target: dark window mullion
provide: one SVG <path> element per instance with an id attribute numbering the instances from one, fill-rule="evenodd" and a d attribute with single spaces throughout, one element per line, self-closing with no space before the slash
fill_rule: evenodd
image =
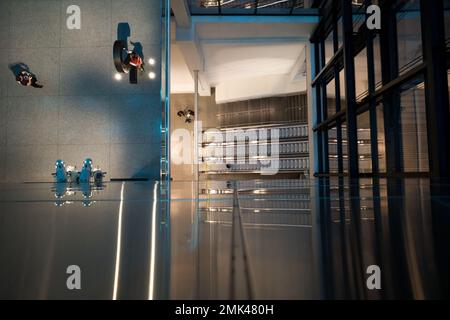
<path id="1" fill-rule="evenodd" d="M 328 135 L 328 131 L 324 130 L 322 135 L 323 157 L 323 173 L 329 173 L 329 164 Z M 324 83 L 319 87 L 321 87 L 322 109 L 322 115 L 321 122 L 325 121 L 328 116 L 327 113 L 327 99 L 326 84 Z"/>
<path id="2" fill-rule="evenodd" d="M 425 91 L 427 122 L 427 127 L 429 159 L 429 165 L 431 176 L 440 178 L 450 177 L 450 130 L 448 86 L 447 81 L 447 70 L 442 66 L 446 66 L 446 55 L 444 11 L 443 0 L 427 1 L 421 1 L 422 41 L 423 45 L 424 59 L 426 64 Z"/>
<path id="3" fill-rule="evenodd" d="M 343 27 L 344 64 L 346 100 L 347 120 L 347 137 L 348 159 L 348 170 L 350 178 L 356 178 L 359 174 L 358 148 L 357 137 L 356 105 L 355 80 L 354 48 L 353 33 L 353 22 L 352 3 L 347 0 L 341 0 L 343 22 L 342 29 Z"/>
<path id="4" fill-rule="evenodd" d="M 400 96 L 398 90 L 391 90 L 390 92 L 383 95 L 383 106 L 385 137 L 385 141 L 386 171 L 388 175 L 394 175 L 402 171 L 402 147 L 401 138 L 400 115 Z M 388 1 L 383 1 L 381 10 L 382 14 L 382 23 L 380 33 L 380 43 L 382 74 L 382 79 L 383 87 L 398 77 L 398 54 L 397 37 L 396 14 L 393 8 L 394 4 Z"/>
<path id="5" fill-rule="evenodd" d="M 376 107 L 376 100 L 371 98 L 369 102 L 370 106 L 370 132 L 371 148 L 372 168 L 372 172 L 376 174 L 379 173 L 379 165 L 378 142 L 378 129 Z M 373 44 L 374 40 L 374 31 L 368 31 L 366 40 L 367 46 L 366 50 L 367 52 L 368 81 L 368 89 L 369 97 L 375 93 L 376 86 L 375 81 L 375 73 L 374 48 Z M 366 1 L 367 5 L 371 5 L 371 1 Z"/>
<path id="6" fill-rule="evenodd" d="M 337 146 L 338 164 L 338 172 L 339 174 L 343 174 L 344 173 L 343 158 L 342 131 L 342 127 L 341 120 L 338 120 L 337 122 L 337 126 L 336 128 L 337 132 L 336 137 L 337 135 Z"/>
<path id="7" fill-rule="evenodd" d="M 319 174 L 323 174 L 324 172 L 324 167 L 323 148 L 324 150 L 323 141 L 323 131 L 320 130 L 316 132 L 317 138 L 317 150 L 318 164 L 318 168 Z M 315 89 L 316 102 L 316 119 L 317 123 L 321 123 L 322 121 L 322 113 L 323 107 L 322 109 L 321 94 L 321 87 L 319 83 L 314 89 Z M 318 44 L 316 47 L 319 48 Z"/>

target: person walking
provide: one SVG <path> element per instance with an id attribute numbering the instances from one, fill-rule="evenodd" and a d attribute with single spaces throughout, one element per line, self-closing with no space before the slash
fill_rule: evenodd
<path id="1" fill-rule="evenodd" d="M 133 50 L 128 50 L 124 48 L 124 49 L 127 53 L 127 59 L 124 61 L 128 64 L 135 67 L 142 72 L 144 72 L 145 71 L 144 66 L 145 64 L 142 58 L 136 49 L 136 48 L 138 44 L 134 44 L 136 43 L 130 41 L 130 42 L 132 46 L 133 44 L 134 48 Z"/>
<path id="2" fill-rule="evenodd" d="M 35 88 L 43 88 L 43 85 L 37 83 L 38 81 L 36 77 L 36 76 L 25 70 L 22 70 L 16 77 L 16 81 L 20 84 L 24 86 L 31 86 Z"/>

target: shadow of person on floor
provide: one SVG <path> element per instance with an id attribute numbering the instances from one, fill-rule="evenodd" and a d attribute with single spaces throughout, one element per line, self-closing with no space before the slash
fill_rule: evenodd
<path id="1" fill-rule="evenodd" d="M 131 33 L 129 24 L 125 22 L 122 22 L 118 24 L 117 31 L 117 40 L 119 40 L 127 42 L 129 37 L 130 37 Z"/>
<path id="2" fill-rule="evenodd" d="M 42 85 L 37 83 L 37 76 L 33 73 L 30 70 L 29 66 L 22 62 L 16 62 L 18 63 L 11 64 L 10 63 L 9 68 L 14 75 L 17 82 L 22 85 L 25 86 L 31 86 L 37 88 L 42 88 L 43 86 Z"/>
<path id="3" fill-rule="evenodd" d="M 124 41 L 127 45 L 127 47 L 125 48 L 128 52 L 133 51 L 137 53 L 142 59 L 144 59 L 143 48 L 141 43 L 139 42 L 132 42 L 130 39 L 129 43 L 133 46 L 133 49 L 128 49 L 128 40 L 131 36 L 131 31 L 129 23 L 125 22 L 119 22 L 117 28 L 117 40 L 122 41 Z"/>
<path id="4" fill-rule="evenodd" d="M 31 73 L 29 67 L 29 66 L 22 62 L 16 62 L 18 63 L 11 64 L 10 63 L 9 68 L 16 78 L 22 71 L 25 71 Z"/>
<path id="5" fill-rule="evenodd" d="M 134 42 L 130 41 L 130 44 L 133 45 L 133 51 L 137 53 L 142 59 L 144 59 L 143 48 L 141 43 L 139 42 Z"/>

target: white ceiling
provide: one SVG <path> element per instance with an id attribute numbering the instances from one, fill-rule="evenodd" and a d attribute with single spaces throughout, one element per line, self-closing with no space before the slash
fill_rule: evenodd
<path id="1" fill-rule="evenodd" d="M 200 94 L 209 95 L 211 86 L 216 88 L 216 102 L 224 102 L 263 97 L 290 94 L 305 90 L 306 86 L 306 78 L 303 72 L 306 68 L 305 45 L 314 24 L 310 22 L 306 23 L 298 20 L 281 23 L 277 20 L 270 21 L 277 18 L 257 18 L 262 22 L 237 23 L 231 22 L 220 17 L 192 17 L 193 20 L 189 28 L 176 28 L 172 43 L 171 74 L 171 93 L 183 93 L 194 92 L 194 85 L 193 76 L 194 70 L 199 70 L 200 84 Z"/>
<path id="2" fill-rule="evenodd" d="M 260 76 L 289 74 L 293 68 L 304 47 L 303 43 L 286 43 L 264 44 L 243 44 L 203 44 L 202 49 L 205 61 L 205 74 L 211 86 L 215 86 L 224 81 L 249 78 Z"/>

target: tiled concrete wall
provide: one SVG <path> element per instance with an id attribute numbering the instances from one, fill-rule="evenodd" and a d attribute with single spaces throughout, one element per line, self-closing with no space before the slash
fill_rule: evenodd
<path id="1" fill-rule="evenodd" d="M 108 172 L 108 178 L 120 178 L 141 177 L 157 178 L 159 174 L 161 109 L 160 96 L 161 0 L 22 0 L 0 0 L 0 182 L 50 181 L 55 159 L 61 159 L 80 168 L 84 158 L 91 157 L 95 164 Z M 117 37 L 117 25 L 124 22 L 130 24 L 131 40 L 142 44 L 145 58 L 154 58 L 157 62 L 154 67 L 147 66 L 146 74 L 140 77 L 137 85 L 129 84 L 126 75 L 120 82 L 114 79 L 115 70 L 112 57 L 112 46 Z M 23 61 L 37 77 L 45 88 L 37 89 L 18 85 L 8 65 Z M 66 24 L 68 5 L 78 5 L 81 9 L 81 30 L 68 30 Z M 147 75 L 150 68 L 158 75 L 152 81 Z"/>

